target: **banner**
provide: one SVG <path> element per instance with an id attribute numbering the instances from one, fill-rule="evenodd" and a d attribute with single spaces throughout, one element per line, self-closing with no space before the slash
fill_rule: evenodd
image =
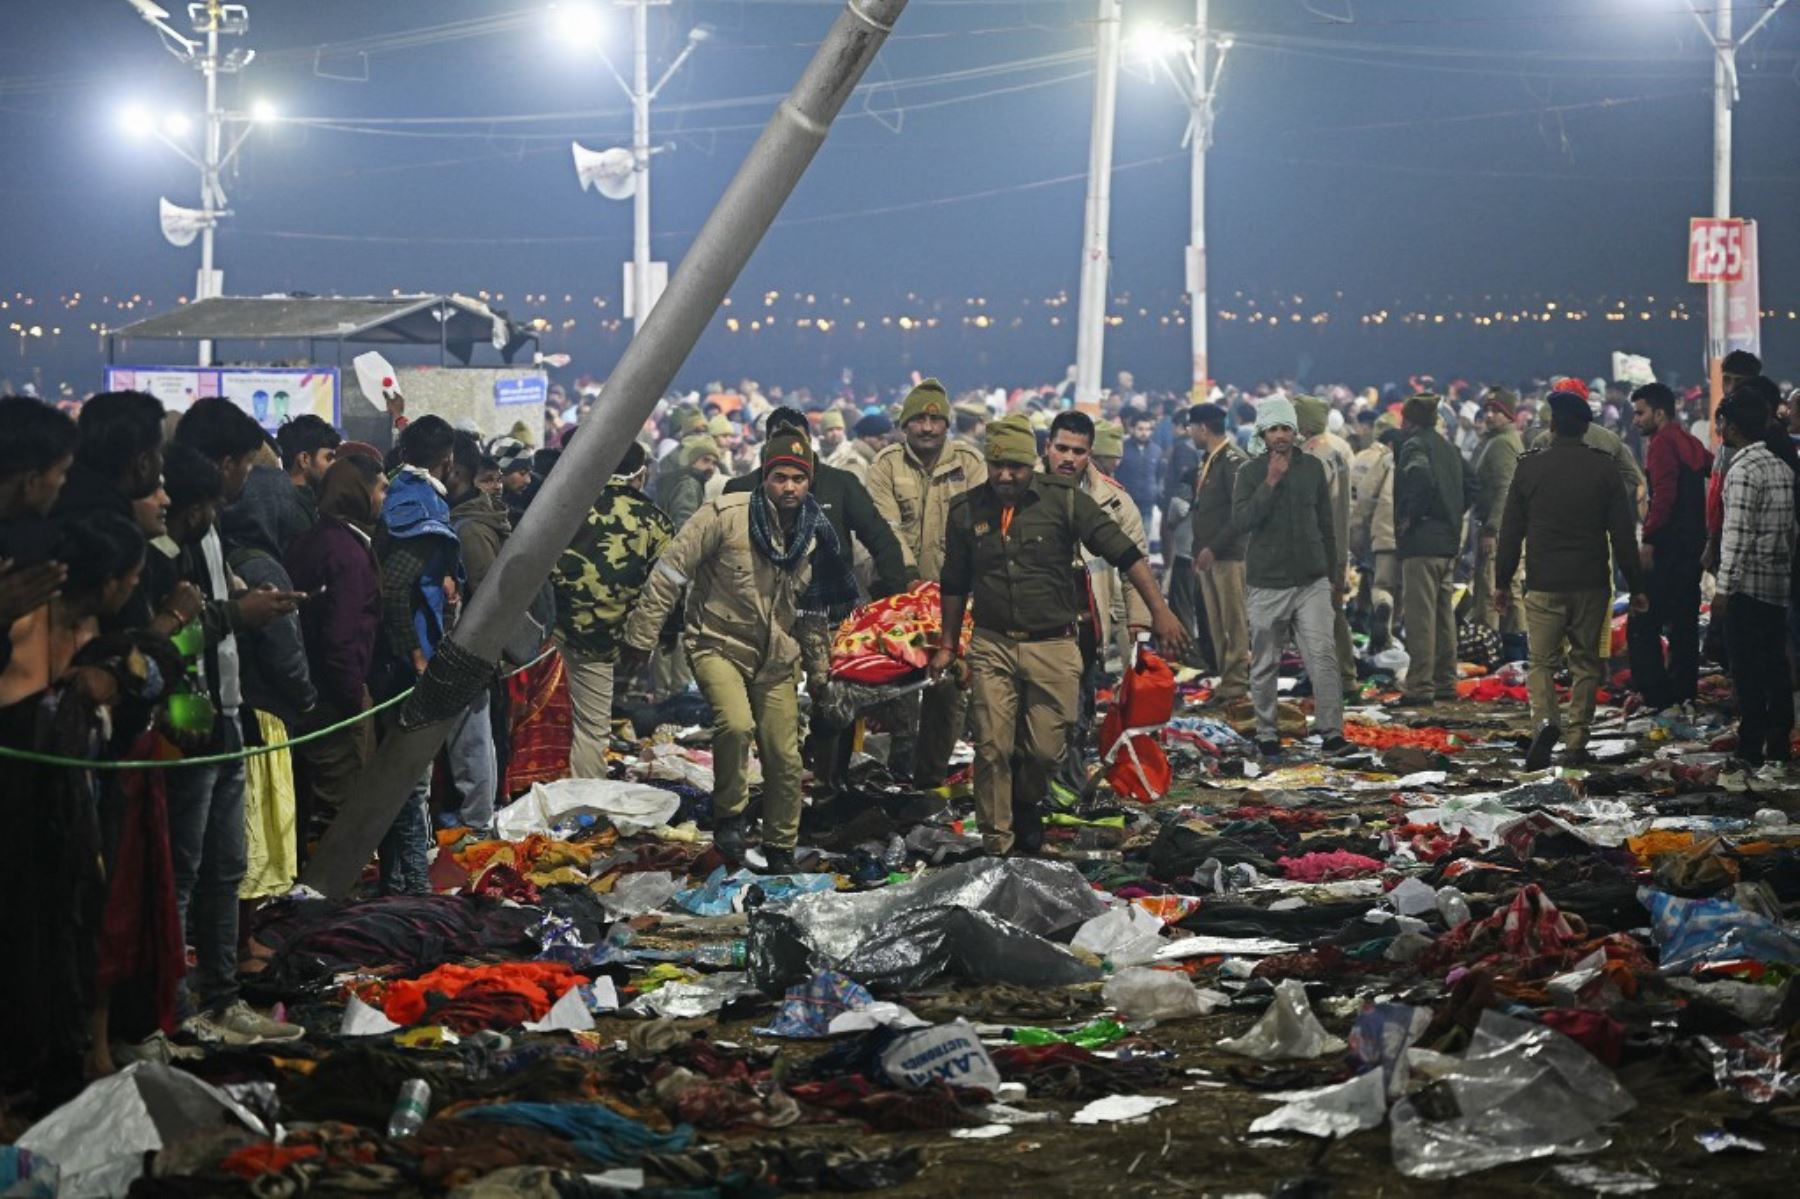
<path id="1" fill-rule="evenodd" d="M 1741 272 L 1737 278 L 1726 283 L 1726 352 L 1742 349 L 1761 357 L 1759 271 L 1756 221 L 1743 221 Z"/>
<path id="2" fill-rule="evenodd" d="M 222 396 L 253 416 L 270 433 L 293 416 L 313 414 L 336 426 L 339 420 L 339 380 L 336 368 L 149 367 L 106 367 L 103 390 L 140 390 L 157 397 L 169 411 L 183 412 L 199 397 Z"/>

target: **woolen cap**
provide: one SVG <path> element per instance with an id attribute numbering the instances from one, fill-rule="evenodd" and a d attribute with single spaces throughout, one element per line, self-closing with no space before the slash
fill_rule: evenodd
<path id="1" fill-rule="evenodd" d="M 1326 401 L 1310 395 L 1299 395 L 1294 398 L 1293 404 L 1297 419 L 1297 431 L 1302 438 L 1309 438 L 1317 436 L 1325 432 L 1328 426 L 1331 409 Z"/>
<path id="2" fill-rule="evenodd" d="M 1023 465 L 1034 465 L 1038 458 L 1037 440 L 1028 418 L 1014 413 L 989 424 L 986 431 L 985 450 L 986 462 L 997 464 L 1005 463 Z"/>
<path id="3" fill-rule="evenodd" d="M 1107 420 L 1097 423 L 1091 453 L 1094 457 L 1117 458 L 1122 457 L 1124 448 L 1124 436 L 1122 427 L 1115 421 Z"/>
<path id="4" fill-rule="evenodd" d="M 720 458 L 720 448 L 715 438 L 708 434 L 701 433 L 687 436 L 681 442 L 678 460 L 680 467 L 691 467 L 702 457 Z"/>
<path id="5" fill-rule="evenodd" d="M 929 416 L 949 420 L 950 406 L 947 394 L 942 384 L 936 378 L 927 378 L 908 392 L 902 404 L 899 423 L 903 425 L 914 419 Z"/>
<path id="6" fill-rule="evenodd" d="M 818 423 L 820 431 L 833 430 L 844 430 L 846 426 L 842 412 L 836 409 L 830 409 L 821 413 Z"/>
<path id="7" fill-rule="evenodd" d="M 765 472 L 777 467 L 789 467 L 799 469 L 811 479 L 815 469 L 813 452 L 809 440 L 795 431 L 784 430 L 773 435 L 764 443 L 761 455 L 761 466 Z"/>
<path id="8" fill-rule="evenodd" d="M 1435 393 L 1423 392 L 1406 399 L 1402 411 L 1402 419 L 1404 423 L 1427 428 L 1435 427 L 1438 421 L 1440 399 Z"/>
<path id="9" fill-rule="evenodd" d="M 893 432 L 893 421 L 883 413 L 872 413 L 861 417 L 854 427 L 854 434 L 858 437 L 874 437 L 885 436 Z"/>

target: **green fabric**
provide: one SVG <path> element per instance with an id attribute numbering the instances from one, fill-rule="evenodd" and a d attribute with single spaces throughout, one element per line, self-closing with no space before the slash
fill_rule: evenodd
<path id="1" fill-rule="evenodd" d="M 1038 457 L 1037 442 L 1029 421 L 1025 416 L 1014 414 L 989 424 L 986 435 L 985 460 L 994 464 L 1034 465 Z"/>
<path id="2" fill-rule="evenodd" d="M 1523 441 L 1515 428 L 1506 425 L 1499 433 L 1486 433 L 1473 463 L 1476 481 L 1473 515 L 1484 535 L 1497 535 L 1507 493 L 1524 449 Z"/>
<path id="3" fill-rule="evenodd" d="M 1076 576 L 1072 565 L 1079 545 L 1123 571 L 1144 557 L 1132 540 L 1090 496 L 1061 479 L 1037 473 L 1019 502 L 1006 533 L 1002 535 L 1002 507 L 990 482 L 953 499 L 948 513 L 945 558 L 940 581 L 943 594 L 973 596 L 973 619 L 981 627 L 1001 632 L 1043 632 L 1074 623 L 1083 612 L 1077 601 Z"/>
<path id="4" fill-rule="evenodd" d="M 927 378 L 911 390 L 903 401 L 899 422 L 902 426 L 914 418 L 928 415 L 948 420 L 951 411 L 946 391 L 936 378 Z"/>
<path id="5" fill-rule="evenodd" d="M 633 488 L 609 483 L 588 513 L 581 529 L 556 562 L 551 578 L 556 597 L 557 630 L 561 641 L 584 657 L 615 661 L 624 625 L 660 554 L 675 534 L 671 519 Z"/>
<path id="6" fill-rule="evenodd" d="M 1321 462 L 1296 448 L 1286 476 L 1272 488 L 1266 481 L 1271 456 L 1266 453 L 1246 461 L 1238 469 L 1233 492 L 1232 523 L 1239 534 L 1246 538 L 1245 577 L 1247 586 L 1271 589 L 1293 589 L 1326 577 L 1340 583 L 1343 555 L 1337 547 L 1331 489 Z"/>
<path id="7" fill-rule="evenodd" d="M 1395 467 L 1396 551 L 1400 557 L 1455 557 L 1460 550 L 1462 518 L 1473 496 L 1472 479 L 1467 477 L 1461 454 L 1435 429 L 1412 429 L 1396 450 Z"/>
<path id="8" fill-rule="evenodd" d="M 1300 395 L 1293 398 L 1293 402 L 1298 423 L 1297 430 L 1302 439 L 1309 439 L 1325 432 L 1328 426 L 1330 407 L 1326 401 L 1310 395 Z"/>

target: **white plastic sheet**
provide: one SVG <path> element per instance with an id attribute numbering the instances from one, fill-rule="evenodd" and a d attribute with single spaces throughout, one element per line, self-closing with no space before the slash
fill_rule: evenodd
<path id="1" fill-rule="evenodd" d="M 1292 1092 L 1267 1097 L 1287 1100 L 1284 1106 L 1256 1119 L 1249 1127 L 1252 1133 L 1292 1131 L 1314 1136 L 1335 1138 L 1378 1126 L 1386 1119 L 1387 1106 L 1382 1071 L 1371 1070 L 1342 1083 L 1300 1092 Z"/>
<path id="2" fill-rule="evenodd" d="M 1225 1051 L 1262 1060 L 1310 1058 L 1346 1050 L 1347 1042 L 1328 1033 L 1311 1010 L 1303 983 L 1295 979 L 1285 979 L 1276 985 L 1274 1000 L 1259 1022 L 1243 1036 L 1220 1041 L 1217 1047 Z"/>
<path id="3" fill-rule="evenodd" d="M 1178 1101 L 1172 1098 L 1134 1095 L 1112 1095 L 1088 1103 L 1071 1118 L 1071 1124 L 1085 1125 L 1142 1120 L 1158 1109 L 1173 1105 Z"/>
<path id="4" fill-rule="evenodd" d="M 1123 1022 L 1140 1027 L 1166 1021 L 1204 1015 L 1229 1002 L 1229 997 L 1220 992 L 1197 988 L 1184 973 L 1140 967 L 1130 967 L 1119 972 L 1106 982 L 1102 992 L 1103 1000 L 1116 1010 Z"/>
<path id="5" fill-rule="evenodd" d="M 255 1115 L 217 1088 L 185 1072 L 160 1063 L 136 1063 L 113 1075 L 95 1082 L 27 1130 L 16 1144 L 57 1164 L 61 1172 L 59 1199 L 89 1199 L 124 1194 L 143 1172 L 144 1154 L 207 1129 L 238 1124 L 262 1136 L 269 1132 Z"/>
<path id="6" fill-rule="evenodd" d="M 547 834 L 560 819 L 587 813 L 605 817 L 627 836 L 664 825 L 680 810 L 680 797 L 673 792 L 653 786 L 608 779 L 565 779 L 535 784 L 525 796 L 495 813 L 496 836 L 514 842 L 534 833 Z"/>
<path id="7" fill-rule="evenodd" d="M 1154 960 L 1163 943 L 1161 933 L 1164 926 L 1160 919 L 1132 903 L 1122 903 L 1084 923 L 1073 936 L 1071 946 L 1110 960 L 1116 967 L 1136 966 Z"/>

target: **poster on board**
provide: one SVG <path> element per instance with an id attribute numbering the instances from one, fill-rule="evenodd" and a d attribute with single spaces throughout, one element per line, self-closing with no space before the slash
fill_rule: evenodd
<path id="1" fill-rule="evenodd" d="M 156 396 L 170 411 L 185 411 L 194 400 L 205 396 L 223 396 L 254 417 L 265 429 L 272 432 L 288 419 L 304 414 L 316 415 L 336 426 L 339 418 L 339 377 L 336 368 L 154 367 L 106 367 L 104 390 L 140 390 Z"/>

